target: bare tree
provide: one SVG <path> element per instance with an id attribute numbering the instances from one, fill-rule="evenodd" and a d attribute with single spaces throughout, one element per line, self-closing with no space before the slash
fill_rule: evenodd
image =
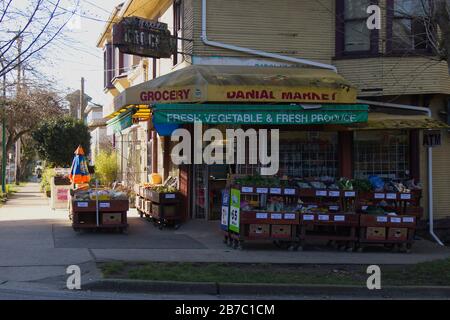
<path id="1" fill-rule="evenodd" d="M 0 70 L 0 77 L 8 73 L 27 61 L 46 47 L 59 36 L 66 25 L 74 15 L 79 5 L 79 0 L 75 0 L 74 10 L 69 10 L 62 5 L 68 1 L 60 0 L 51 1 L 47 0 L 13 1 L 14 0 L 0 0 L 0 57 L 4 62 Z"/>

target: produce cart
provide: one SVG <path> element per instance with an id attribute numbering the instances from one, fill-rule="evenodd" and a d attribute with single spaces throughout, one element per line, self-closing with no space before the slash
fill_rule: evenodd
<path id="1" fill-rule="evenodd" d="M 127 218 L 127 213 L 129 209 L 129 200 L 98 200 L 100 201 L 92 200 L 75 200 L 71 199 L 70 204 L 70 218 L 72 222 L 72 226 L 75 231 L 79 231 L 83 229 L 95 230 L 98 229 L 108 229 L 123 232 L 127 231 L 128 227 Z"/>
<path id="2" fill-rule="evenodd" d="M 153 222 L 153 224 L 161 229 L 167 226 L 174 226 L 175 230 L 179 228 L 182 222 L 182 212 L 180 207 L 181 201 L 180 193 L 174 189 L 160 186 L 158 187 L 150 187 L 138 186 L 136 190 L 136 197 L 135 201 L 136 207 L 141 217 L 145 217 Z"/>
<path id="3" fill-rule="evenodd" d="M 359 196 L 360 216 L 359 243 L 359 251 L 363 251 L 367 246 L 383 246 L 390 249 L 395 249 L 409 253 L 413 243 L 418 220 L 420 219 L 423 213 L 423 208 L 419 207 L 421 194 L 419 190 L 407 193 L 389 192 L 363 193 Z M 378 210 L 382 210 L 378 207 L 374 207 L 375 204 L 379 204 L 384 201 L 384 214 L 379 214 Z"/>
<path id="4" fill-rule="evenodd" d="M 297 193 L 295 188 L 275 187 L 236 186 L 223 192 L 222 199 L 222 229 L 224 232 L 224 240 L 227 245 L 237 248 L 242 249 L 244 243 L 251 241 L 272 241 L 276 246 L 293 250 L 297 249 L 299 245 L 297 234 L 297 230 L 299 221 L 299 216 L 295 209 L 297 202 Z M 252 204 L 253 210 L 248 206 Z"/>

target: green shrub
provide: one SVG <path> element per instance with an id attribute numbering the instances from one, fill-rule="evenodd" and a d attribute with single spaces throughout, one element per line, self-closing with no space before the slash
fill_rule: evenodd
<path id="1" fill-rule="evenodd" d="M 46 192 L 51 190 L 51 180 L 56 174 L 54 169 L 52 168 L 45 168 L 42 174 L 42 178 L 40 186 L 42 192 Z"/>
<path id="2" fill-rule="evenodd" d="M 118 158 L 116 152 L 100 151 L 98 155 L 96 156 L 95 161 L 95 174 L 96 178 L 98 178 L 100 183 L 104 185 L 111 185 L 115 181 L 117 177 L 118 167 Z"/>

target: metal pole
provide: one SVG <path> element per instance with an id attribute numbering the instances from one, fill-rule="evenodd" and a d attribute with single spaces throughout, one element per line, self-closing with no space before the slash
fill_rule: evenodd
<path id="1" fill-rule="evenodd" d="M 2 168 L 1 177 L 2 191 L 5 195 L 6 191 L 6 167 L 7 163 L 6 152 L 6 114 L 5 110 L 6 108 L 6 104 L 4 104 L 2 112 L 3 112 L 2 119 Z M 6 103 L 6 74 L 4 74 L 3 77 L 3 102 Z M 1 63 L 3 68 L 4 64 L 3 63 L 3 59 L 2 57 Z"/>
<path id="2" fill-rule="evenodd" d="M 85 80 L 83 76 L 81 79 L 80 102 L 79 117 L 80 120 L 84 121 L 84 94 L 85 88 L 84 84 Z"/>

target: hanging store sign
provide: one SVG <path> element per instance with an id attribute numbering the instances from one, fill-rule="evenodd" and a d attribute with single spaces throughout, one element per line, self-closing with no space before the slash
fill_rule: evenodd
<path id="1" fill-rule="evenodd" d="M 441 144 L 441 131 L 437 130 L 426 130 L 424 131 L 423 132 L 423 146 L 428 147 L 433 147 L 440 146 Z"/>
<path id="2" fill-rule="evenodd" d="M 167 24 L 155 21 L 134 17 L 127 17 L 113 26 L 113 45 L 118 47 L 120 52 L 144 57 L 163 58 L 169 58 L 177 52 L 177 39 L 172 36 L 168 28 Z"/>
<path id="3" fill-rule="evenodd" d="M 233 124 L 286 125 L 292 124 L 305 125 L 350 124 L 367 122 L 368 118 L 367 106 L 361 105 L 354 105 L 344 106 L 340 105 L 332 106 L 321 106 L 318 109 L 306 110 L 299 106 L 259 105 L 205 105 L 201 108 L 195 108 L 191 105 L 161 105 L 156 106 L 153 116 L 154 123 L 167 124 L 180 124 L 198 122 L 210 124 Z"/>

